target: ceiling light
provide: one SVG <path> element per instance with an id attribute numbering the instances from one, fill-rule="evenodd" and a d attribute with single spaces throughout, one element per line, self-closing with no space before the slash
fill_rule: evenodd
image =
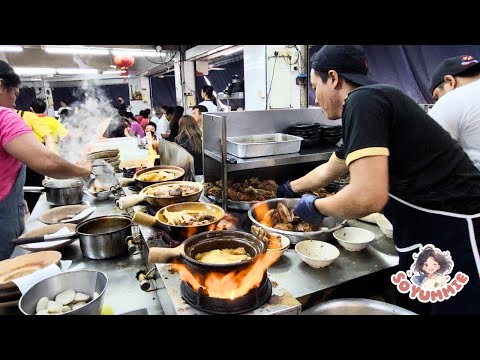
<path id="1" fill-rule="evenodd" d="M 45 46 L 44 49 L 47 53 L 56 54 L 79 54 L 100 55 L 109 55 L 109 51 L 107 48 L 103 48 L 76 46 Z"/>
<path id="2" fill-rule="evenodd" d="M 97 74 L 99 70 L 95 69 L 89 68 L 84 69 L 86 68 L 57 68 L 57 73 L 61 75 L 65 75 L 84 74 Z"/>
<path id="3" fill-rule="evenodd" d="M 226 68 L 218 67 L 209 67 L 209 70 L 226 70 Z"/>
<path id="4" fill-rule="evenodd" d="M 0 52 L 21 52 L 23 51 L 23 47 L 19 46 L 5 45 L 0 45 Z"/>
<path id="5" fill-rule="evenodd" d="M 19 75 L 23 76 L 34 75 L 52 75 L 56 73 L 55 69 L 51 68 L 43 68 L 23 67 L 14 67 L 14 71 Z"/>
<path id="6" fill-rule="evenodd" d="M 103 71 L 102 74 L 107 75 L 121 74 L 120 73 L 122 72 L 119 70 L 105 70 L 107 71 Z"/>
<path id="7" fill-rule="evenodd" d="M 166 53 L 162 52 L 158 52 L 155 50 L 130 49 L 127 49 L 115 48 L 111 50 L 112 55 L 117 56 L 127 55 L 134 56 L 148 56 L 153 57 L 158 56 L 165 57 Z"/>
<path id="8" fill-rule="evenodd" d="M 223 55 L 225 55 L 225 56 L 233 54 L 244 50 L 244 49 L 243 45 L 242 47 L 232 49 L 224 52 Z"/>
<path id="9" fill-rule="evenodd" d="M 211 50 L 206 53 L 206 55 L 210 55 L 229 48 L 233 46 L 234 45 L 225 45 L 221 46 L 217 48 Z"/>

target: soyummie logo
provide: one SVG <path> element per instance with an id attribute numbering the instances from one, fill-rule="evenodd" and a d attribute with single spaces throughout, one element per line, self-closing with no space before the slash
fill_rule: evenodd
<path id="1" fill-rule="evenodd" d="M 455 295 L 462 290 L 465 285 L 469 280 L 469 276 L 461 272 L 457 272 L 453 278 L 448 275 L 452 272 L 454 264 L 449 251 L 442 251 L 431 244 L 419 248 L 419 252 L 412 255 L 414 261 L 410 268 L 407 272 L 399 271 L 395 274 L 391 276 L 391 281 L 396 286 L 398 291 L 405 294 L 408 293 L 411 299 L 417 299 L 423 303 L 432 302 L 432 303 L 444 301 Z"/>

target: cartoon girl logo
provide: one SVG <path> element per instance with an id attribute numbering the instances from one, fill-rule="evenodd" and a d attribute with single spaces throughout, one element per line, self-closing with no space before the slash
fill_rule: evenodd
<path id="1" fill-rule="evenodd" d="M 453 262 L 449 251 L 442 251 L 430 244 L 424 247 L 421 251 L 413 255 L 414 261 L 411 266 L 411 270 L 415 275 L 411 277 L 411 282 L 421 287 L 422 290 L 437 290 L 445 286 L 451 278 L 446 274 L 450 274 L 453 269 Z"/>

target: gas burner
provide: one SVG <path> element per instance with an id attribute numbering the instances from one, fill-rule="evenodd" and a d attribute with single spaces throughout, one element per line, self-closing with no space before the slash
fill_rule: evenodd
<path id="1" fill-rule="evenodd" d="M 181 294 L 184 300 L 190 305 L 198 310 L 214 314 L 238 314 L 248 312 L 258 308 L 268 301 L 272 294 L 272 285 L 267 275 L 265 275 L 259 287 L 251 290 L 246 295 L 233 299 L 224 299 L 211 297 L 201 291 L 196 291 L 188 284 L 184 281 L 181 282 Z"/>

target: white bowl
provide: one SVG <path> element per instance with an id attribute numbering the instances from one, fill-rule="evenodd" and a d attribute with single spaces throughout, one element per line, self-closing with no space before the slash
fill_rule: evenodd
<path id="1" fill-rule="evenodd" d="M 339 256 L 340 252 L 335 246 L 325 242 L 316 240 L 305 240 L 296 244 L 295 249 L 299 255 L 302 260 L 310 266 L 314 268 L 321 268 L 327 266 L 335 260 Z"/>
<path id="2" fill-rule="evenodd" d="M 280 253 L 280 257 L 289 247 L 291 242 L 290 241 L 286 236 L 279 234 L 275 233 L 274 235 L 276 235 L 280 236 L 281 240 L 281 248 L 273 249 L 268 249 L 267 247 L 267 252 L 272 253 Z"/>
<path id="3" fill-rule="evenodd" d="M 362 228 L 354 227 L 344 227 L 344 228 L 334 231 L 333 235 L 337 240 L 346 250 L 353 251 L 359 251 L 365 248 L 369 243 L 375 239 L 375 234 L 368 230 Z"/>
<path id="4" fill-rule="evenodd" d="M 377 224 L 381 230 L 387 237 L 392 238 L 393 238 L 393 226 L 389 220 L 383 215 L 377 218 Z"/>

